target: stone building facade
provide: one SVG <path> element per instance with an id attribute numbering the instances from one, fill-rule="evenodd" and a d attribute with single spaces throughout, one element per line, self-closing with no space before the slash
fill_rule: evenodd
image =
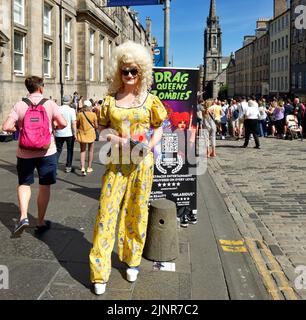
<path id="1" fill-rule="evenodd" d="M 245 45 L 240 49 L 235 52 L 235 61 L 236 65 L 235 80 L 235 95 L 240 96 L 247 96 L 253 94 L 252 89 L 253 91 L 253 61 L 254 45 L 254 41 L 248 41 L 248 38 L 245 38 Z"/>
<path id="2" fill-rule="evenodd" d="M 232 53 L 230 57 L 230 60 L 228 64 L 226 74 L 227 80 L 226 80 L 228 88 L 228 96 L 229 98 L 233 98 L 235 95 L 235 87 L 236 69 L 236 63 L 234 53 Z"/>
<path id="3" fill-rule="evenodd" d="M 269 83 L 270 61 L 270 51 L 269 46 L 270 42 L 269 27 L 269 19 L 262 18 L 257 21 L 256 36 L 253 47 L 254 51 L 253 56 L 253 84 L 252 93 L 256 96 L 264 96 L 269 95 Z"/>
<path id="4" fill-rule="evenodd" d="M 291 91 L 293 95 L 298 96 L 302 98 L 305 103 L 306 99 L 306 21 L 306 11 L 305 8 L 303 14 L 299 13 L 295 13 L 296 7 L 302 5 L 306 8 L 306 0 L 291 0 Z"/>
<path id="5" fill-rule="evenodd" d="M 244 36 L 243 47 L 235 52 L 235 64 L 231 63 L 228 67 L 228 73 L 235 74 L 235 84 L 232 80 L 228 85 L 231 97 L 234 91 L 234 96 L 253 94 L 259 96 L 271 95 L 276 96 L 282 96 L 290 94 L 293 91 L 302 96 L 305 91 L 303 88 L 303 76 L 306 84 L 306 73 L 304 70 L 306 50 L 305 31 L 293 32 L 293 20 L 291 7 L 293 2 L 297 5 L 306 0 L 273 0 L 274 8 L 274 17 L 271 19 L 261 19 L 257 20 L 256 36 Z M 291 63 L 292 74 L 290 78 L 290 59 Z M 296 36 L 295 41 L 292 40 L 292 33 Z M 291 11 L 291 24 L 287 22 L 290 16 Z M 290 79 L 294 84 L 290 89 Z M 293 43 L 297 44 L 295 50 Z M 300 38 L 296 35 L 299 34 Z M 301 36 L 302 32 L 304 36 Z"/>
<path id="6" fill-rule="evenodd" d="M 43 76 L 45 80 L 45 96 L 55 98 L 59 104 L 63 94 L 71 94 L 75 91 L 87 98 L 97 100 L 103 98 L 107 90 L 105 75 L 114 47 L 129 39 L 149 47 L 151 37 L 137 20 L 136 15 L 126 7 L 116 7 L 110 8 L 102 7 L 104 0 L 14 0 L 10 1 L 0 0 L 0 123 L 6 117 L 12 105 L 27 94 L 24 85 L 25 77 L 29 75 Z"/>
<path id="7" fill-rule="evenodd" d="M 271 95 L 282 96 L 287 96 L 290 92 L 290 43 L 291 39 L 290 34 L 291 29 L 290 24 L 290 8 L 281 13 L 273 19 L 270 23 L 270 91 Z"/>

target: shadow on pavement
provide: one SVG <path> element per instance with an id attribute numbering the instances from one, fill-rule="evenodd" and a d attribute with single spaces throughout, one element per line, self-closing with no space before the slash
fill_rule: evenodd
<path id="1" fill-rule="evenodd" d="M 232 148 L 237 149 L 235 148 L 240 149 L 241 147 L 241 146 L 243 143 L 245 141 L 242 141 L 242 144 L 237 145 L 238 146 L 232 145 L 217 145 L 217 149 L 220 148 Z"/>
<path id="2" fill-rule="evenodd" d="M 6 161 L 2 159 L 0 159 L 0 168 L 1 168 L 8 171 L 9 172 L 14 174 L 17 175 L 17 171 L 16 164 Z M 1 163 L 6 163 L 4 164 Z"/>
<path id="3" fill-rule="evenodd" d="M 95 188 L 81 187 L 80 185 L 80 188 L 70 188 L 66 189 L 88 197 L 98 201 L 100 197 L 101 189 L 102 188 Z"/>
<path id="4" fill-rule="evenodd" d="M 40 236 L 36 236 L 34 232 L 34 228 L 36 224 L 36 218 L 29 213 L 28 217 L 30 221 L 30 228 L 26 229 L 21 237 L 17 238 L 7 239 L 7 241 L 15 242 L 15 246 L 22 246 L 22 237 L 29 233 L 33 238 L 32 240 L 28 238 L 29 246 L 33 245 L 30 258 L 35 259 L 52 260 L 56 259 L 72 278 L 85 287 L 91 289 L 89 262 L 89 255 L 92 245 L 85 237 L 83 232 L 71 227 L 54 222 L 52 222 L 51 229 Z M 15 221 L 19 218 L 19 208 L 13 203 L 0 202 L 0 222 L 9 230 L 10 234 L 14 228 Z M 113 252 L 112 259 L 112 266 L 120 271 L 123 276 L 123 264 L 120 262 L 117 254 Z M 56 281 L 71 284 L 71 282 L 65 273 L 62 272 L 57 276 Z"/>

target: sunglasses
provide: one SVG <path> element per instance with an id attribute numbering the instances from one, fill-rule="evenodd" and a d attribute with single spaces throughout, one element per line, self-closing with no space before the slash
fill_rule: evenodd
<path id="1" fill-rule="evenodd" d="M 125 69 L 121 70 L 122 75 L 124 76 L 128 76 L 130 74 L 134 77 L 138 75 L 138 69 L 134 68 L 132 69 Z"/>

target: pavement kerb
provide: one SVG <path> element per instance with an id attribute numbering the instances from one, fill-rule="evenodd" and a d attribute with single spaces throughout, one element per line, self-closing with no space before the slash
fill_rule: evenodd
<path id="1" fill-rule="evenodd" d="M 273 255 L 264 241 L 252 238 L 245 238 L 245 243 L 249 251 L 257 269 L 263 280 L 263 282 L 268 292 L 273 300 L 297 300 L 302 299 L 293 289 L 290 285 L 288 280 L 280 266 L 280 265 Z M 257 248 L 260 243 L 261 249 Z M 269 264 L 270 268 L 267 268 Z"/>
<path id="2" fill-rule="evenodd" d="M 255 223 L 250 219 L 247 224 L 244 219 L 249 217 L 250 213 L 257 213 L 249 204 L 242 195 L 241 193 L 231 189 L 222 175 L 223 171 L 218 162 L 218 159 L 213 159 L 208 165 L 208 172 L 225 201 L 225 203 L 235 222 L 241 235 L 246 241 L 246 243 L 252 258 L 259 273 L 263 279 L 264 284 L 266 287 L 273 300 L 293 300 L 302 299 L 298 293 L 291 287 L 288 281 L 289 277 L 286 277 L 285 272 L 278 261 L 273 255 L 263 238 Z M 269 261 L 273 266 L 273 272 L 270 271 L 262 255 L 268 256 Z M 276 273 L 279 275 L 282 286 L 278 286 L 277 282 L 273 277 L 272 273 Z M 263 253 L 257 249 L 256 242 L 261 244 L 264 249 Z M 271 235 L 274 243 L 278 243 L 278 241 Z M 230 190 L 230 192 L 226 192 L 226 190 Z M 290 265 L 294 268 L 293 264 Z"/>

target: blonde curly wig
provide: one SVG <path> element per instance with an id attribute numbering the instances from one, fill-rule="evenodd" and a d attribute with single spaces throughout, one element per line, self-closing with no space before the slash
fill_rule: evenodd
<path id="1" fill-rule="evenodd" d="M 107 77 L 109 84 L 109 94 L 114 95 L 123 88 L 123 84 L 121 72 L 122 67 L 126 65 L 133 64 L 137 65 L 139 72 L 139 80 L 136 95 L 140 99 L 143 94 L 151 89 L 151 86 L 153 82 L 153 61 L 152 56 L 147 48 L 141 45 L 131 41 L 128 41 L 115 48 L 113 56 L 107 73 Z"/>

